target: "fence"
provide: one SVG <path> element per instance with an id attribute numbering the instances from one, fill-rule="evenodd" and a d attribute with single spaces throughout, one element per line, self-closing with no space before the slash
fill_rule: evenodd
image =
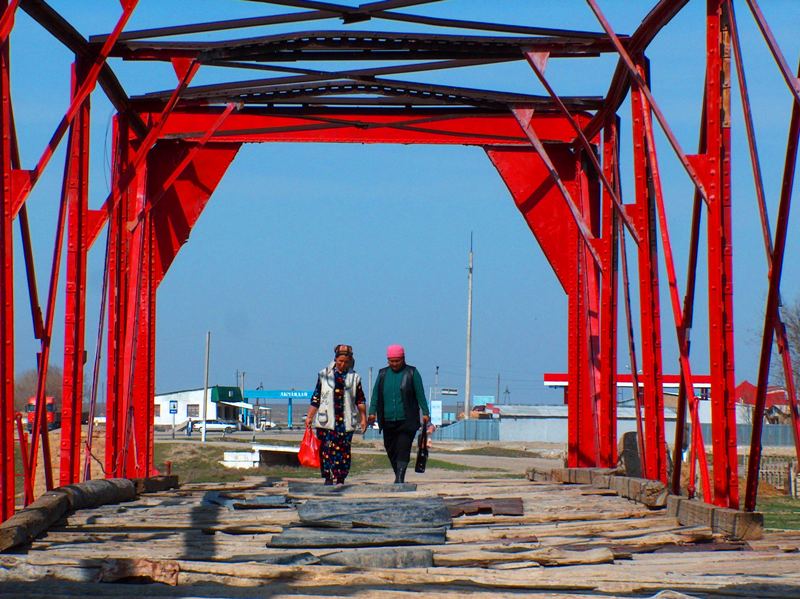
<path id="1" fill-rule="evenodd" d="M 770 446 L 774 447 L 789 446 L 794 446 L 794 439 L 791 425 L 768 424 L 764 424 L 762 430 L 762 446 Z M 739 446 L 748 445 L 752 434 L 752 424 L 737 424 L 737 443 Z M 711 440 L 711 424 L 702 423 L 702 429 L 704 440 Z"/>
<path id="2" fill-rule="evenodd" d="M 500 421 L 497 419 L 490 419 L 481 420 L 471 419 L 456 422 L 445 427 L 438 428 L 431 436 L 432 440 L 437 441 L 498 441 L 500 438 Z M 378 430 L 369 428 L 363 437 L 367 440 L 375 440 L 383 437 Z"/>

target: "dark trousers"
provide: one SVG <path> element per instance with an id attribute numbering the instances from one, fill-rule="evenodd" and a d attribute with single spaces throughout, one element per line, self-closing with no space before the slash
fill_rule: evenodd
<path id="1" fill-rule="evenodd" d="M 410 454 L 413 441 L 416 434 L 416 430 L 406 430 L 406 421 L 385 421 L 383 425 L 383 438 L 386 451 L 393 468 L 396 471 L 398 463 L 407 465 L 410 461 Z"/>

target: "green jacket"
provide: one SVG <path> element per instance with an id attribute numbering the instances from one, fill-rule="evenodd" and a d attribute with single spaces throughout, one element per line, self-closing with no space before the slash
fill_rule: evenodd
<path id="1" fill-rule="evenodd" d="M 412 366 L 406 365 L 401 371 L 395 372 L 388 367 L 380 370 L 377 383 L 373 389 L 370 403 L 369 414 L 376 416 L 382 429 L 382 423 L 387 420 L 392 421 L 408 420 L 410 424 L 414 424 L 415 429 L 419 427 L 418 411 L 412 414 L 406 415 L 406 405 L 411 405 L 415 398 L 416 404 L 425 416 L 429 416 L 429 410 L 421 378 L 417 369 Z M 402 383 L 407 375 L 412 373 L 413 393 L 410 387 L 406 391 L 409 397 L 403 397 Z M 382 402 L 383 410 L 379 414 L 379 406 Z"/>

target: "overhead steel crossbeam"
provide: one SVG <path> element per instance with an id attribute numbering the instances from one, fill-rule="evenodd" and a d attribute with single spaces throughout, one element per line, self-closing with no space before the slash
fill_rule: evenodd
<path id="1" fill-rule="evenodd" d="M 520 52 L 522 48 L 545 49 L 554 57 L 592 57 L 615 50 L 609 38 L 527 37 L 472 36 L 456 35 L 337 30 L 333 31 L 315 31 L 223 41 L 195 42 L 173 41 L 169 42 L 147 41 L 118 42 L 112 51 L 113 56 L 131 60 L 167 60 L 176 56 L 196 58 L 202 64 L 219 60 L 293 61 L 300 60 L 382 60 L 478 58 L 489 59 L 496 58 L 521 59 Z M 91 37 L 89 42 L 104 43 L 105 36 Z"/>
<path id="2" fill-rule="evenodd" d="M 524 94 L 515 94 L 475 89 L 421 84 L 408 81 L 344 77 L 340 79 L 304 83 L 299 85 L 249 82 L 221 84 L 191 88 L 182 95 L 182 104 L 186 105 L 198 100 L 205 104 L 237 101 L 246 104 L 272 105 L 277 103 L 290 104 L 333 103 L 355 105 L 370 103 L 370 99 L 358 97 L 347 100 L 342 97 L 319 102 L 319 98 L 330 96 L 361 95 L 389 96 L 375 103 L 381 104 L 412 105 L 451 105 L 504 109 L 511 104 L 527 104 L 551 111 L 555 108 L 551 98 Z M 602 104 L 602 98 L 581 97 L 563 99 L 571 109 L 598 109 Z M 134 102 L 149 101 L 164 101 L 168 96 L 167 92 L 157 92 L 132 98 Z"/>
<path id="3" fill-rule="evenodd" d="M 208 66 L 296 72 L 297 76 L 234 82 L 190 88 L 182 95 L 181 106 L 198 102 L 226 104 L 230 102 L 273 106 L 277 104 L 320 106 L 461 106 L 507 110 L 510 105 L 527 104 L 539 110 L 557 110 L 558 106 L 548 98 L 519 93 L 428 85 L 406 81 L 375 79 L 380 75 L 458 68 L 507 61 L 525 61 L 525 52 L 546 51 L 552 58 L 593 57 L 616 50 L 613 41 L 604 33 L 508 25 L 437 18 L 393 12 L 400 8 L 431 3 L 421 0 L 406 2 L 399 0 L 367 3 L 356 7 L 324 2 L 277 2 L 271 3 L 314 10 L 307 12 L 173 26 L 128 32 L 120 36 L 111 53 L 114 57 L 139 61 L 168 61 L 178 59 L 191 59 Z M 325 30 L 285 33 L 219 41 L 170 40 L 162 41 L 147 38 L 204 33 L 330 18 L 340 18 L 347 24 L 371 19 L 398 20 L 431 26 L 492 31 L 494 35 Z M 335 72 L 281 67 L 274 63 L 313 61 L 418 61 L 412 64 Z M 595 96 L 563 99 L 571 110 L 600 110 L 603 101 Z M 167 91 L 138 95 L 136 100 L 165 100 L 171 92 Z M 91 44 L 101 45 L 108 39 L 106 34 L 89 37 Z M 517 33 L 525 36 L 495 35 Z"/>
<path id="4" fill-rule="evenodd" d="M 287 69 L 305 74 L 292 77 L 280 77 L 193 87 L 183 94 L 183 104 L 195 101 L 225 103 L 233 101 L 249 104 L 301 103 L 306 104 L 409 106 L 420 105 L 459 105 L 506 110 L 510 104 L 528 104 L 544 110 L 556 110 L 557 106 L 549 97 L 381 79 L 376 78 L 382 74 L 439 70 L 525 59 L 525 52 L 544 48 L 554 57 L 588 57 L 615 50 L 608 38 L 576 39 L 553 37 L 500 37 L 364 32 L 318 31 L 301 34 L 290 34 L 221 42 L 119 42 L 112 51 L 114 55 L 129 60 L 171 60 L 177 58 L 192 58 L 202 64 L 225 67 L 285 70 L 265 62 L 332 61 L 377 61 L 418 60 L 437 61 L 336 72 L 314 71 L 308 69 Z M 596 97 L 564 98 L 564 102 L 573 110 L 599 110 L 603 99 Z M 137 96 L 136 100 L 164 100 L 169 94 L 169 90 Z M 381 98 L 341 98 L 345 95 L 376 96 Z"/>

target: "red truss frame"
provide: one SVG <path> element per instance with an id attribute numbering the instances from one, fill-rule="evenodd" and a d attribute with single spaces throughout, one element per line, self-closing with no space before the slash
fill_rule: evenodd
<path id="1" fill-rule="evenodd" d="M 15 508 L 14 432 L 16 423 L 23 459 L 25 504 L 33 500 L 38 456 L 42 447 L 46 488 L 53 487 L 44 397 L 62 253 L 66 236 L 64 381 L 59 485 L 88 478 L 89 448 L 79 444 L 84 380 L 91 378 L 93 412 L 100 370 L 102 337 L 107 336 L 107 435 L 105 469 L 108 476 L 144 477 L 154 474 L 153 445 L 156 297 L 158 287 L 227 168 L 244 142 L 318 142 L 476 145 L 484 148 L 550 263 L 568 298 L 568 462 L 571 467 L 615 466 L 617 460 L 616 401 L 618 287 L 621 283 L 644 476 L 667 483 L 666 442 L 674 442 L 673 492 L 680 492 L 684 426 L 678 426 L 675 440 L 664 438 L 659 260 L 664 259 L 681 369 L 678 422 L 692 421 L 689 495 L 694 493 L 695 466 L 700 465 L 704 501 L 739 508 L 734 391 L 731 211 L 731 60 L 735 64 L 770 270 L 745 506 L 755 508 L 761 432 L 773 338 L 777 339 L 789 388 L 799 458 L 800 428 L 787 338 L 780 314 L 780 283 L 800 124 L 800 87 L 755 0 L 745 0 L 794 98 L 780 204 L 773 238 L 769 223 L 732 0 L 706 0 L 706 77 L 697 154 L 686 154 L 673 134 L 649 87 L 648 45 L 689 0 L 659 0 L 631 36 L 616 35 L 596 0 L 586 0 L 598 23 L 598 33 L 468 21 L 397 12 L 433 0 L 385 0 L 353 6 L 310 0 L 261 0 L 301 10 L 253 18 L 124 31 L 138 0 L 121 0 L 121 13 L 111 33 L 86 38 L 43 0 L 0 0 L 0 165 L 2 176 L 0 243 L 0 521 L 12 516 Z M 24 11 L 74 53 L 72 96 L 67 110 L 33 169 L 20 164 L 9 74 L 10 37 L 17 12 Z M 709 478 L 687 342 L 693 319 L 701 212 L 707 212 L 708 288 L 712 422 L 713 486 Z M 695 188 L 686 288 L 681 302 L 660 181 L 654 117 Z M 46 303 L 39 303 L 26 201 L 66 134 L 67 151 Z M 14 411 L 14 321 L 13 268 L 25 268 L 35 335 L 40 344 L 36 412 L 30 441 Z M 524 60 L 548 93 L 542 96 L 417 83 L 396 75 Z M 116 108 L 111 192 L 99 210 L 89 209 L 90 99 L 98 83 Z M 561 97 L 545 76 L 548 60 L 616 53 L 620 62 L 603 97 Z M 108 230 L 101 316 L 93 371 L 85 374 L 87 254 L 103 229 Z M 178 79 L 174 89 L 129 98 L 110 66 L 115 59 L 172 62 Z M 191 34 L 340 18 L 345 28 L 206 42 L 193 41 Z M 279 73 L 267 78 L 192 87 L 197 70 L 209 67 Z M 629 127 L 633 138 L 634 198 L 624 203 L 620 179 L 620 128 Z M 429 26 L 433 33 L 387 33 L 351 30 L 349 24 L 383 20 Z M 634 331 L 626 237 L 635 246 L 639 304 L 639 351 Z M 301 63 L 374 61 L 377 54 L 386 65 L 333 71 L 297 67 Z M 12 252 L 12 224 L 19 223 L 23 245 L 20 267 Z M 632 114 L 628 122 L 618 109 L 629 94 Z"/>

